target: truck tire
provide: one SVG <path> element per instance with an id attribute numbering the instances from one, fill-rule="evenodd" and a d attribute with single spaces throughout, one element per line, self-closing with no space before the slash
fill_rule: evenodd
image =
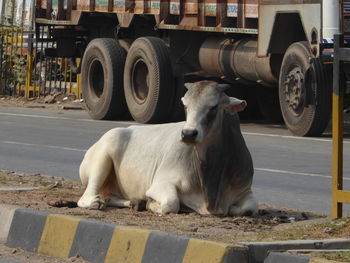
<path id="1" fill-rule="evenodd" d="M 98 120 L 123 119 L 127 112 L 123 86 L 123 77 L 126 53 L 113 38 L 99 38 L 91 41 L 87 47 L 83 57 L 81 68 L 82 80 L 82 91 L 88 113 L 94 119 Z"/>
<path id="2" fill-rule="evenodd" d="M 295 42 L 287 50 L 284 56 L 281 67 L 279 81 L 279 97 L 280 105 L 284 121 L 289 130 L 295 135 L 300 136 L 318 136 L 322 134 L 326 127 L 329 121 L 331 110 L 331 87 L 330 78 L 328 72 L 321 62 L 318 58 L 312 59 L 311 51 L 307 42 Z"/>
<path id="3" fill-rule="evenodd" d="M 130 113 L 135 121 L 142 123 L 157 123 L 170 121 L 174 95 L 174 80 L 172 67 L 168 48 L 161 39 L 154 37 L 141 37 L 134 41 L 129 50 L 126 60 L 124 75 L 124 88 L 127 105 Z"/>

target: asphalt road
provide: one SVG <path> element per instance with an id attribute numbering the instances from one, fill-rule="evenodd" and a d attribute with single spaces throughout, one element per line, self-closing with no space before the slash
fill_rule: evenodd
<path id="1" fill-rule="evenodd" d="M 243 133 L 254 160 L 255 172 L 253 190 L 260 203 L 275 205 L 329 214 L 331 207 L 331 155 L 332 147 L 331 138 L 304 138 L 294 137 L 282 126 L 246 123 L 241 125 Z M 0 169 L 30 173 L 37 173 L 79 180 L 78 169 L 85 151 L 106 131 L 117 126 L 129 126 L 132 122 L 96 121 L 91 120 L 85 112 L 66 111 L 20 108 L 0 108 Z M 350 140 L 344 140 L 344 179 L 345 187 L 350 188 L 350 167 L 349 160 Z M 346 205 L 346 214 L 350 209 Z"/>

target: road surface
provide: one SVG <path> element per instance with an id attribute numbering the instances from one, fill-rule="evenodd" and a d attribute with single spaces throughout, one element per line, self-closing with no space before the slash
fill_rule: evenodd
<path id="1" fill-rule="evenodd" d="M 253 190 L 260 203 L 275 205 L 329 214 L 331 207 L 331 154 L 332 146 L 330 137 L 314 138 L 301 138 L 292 136 L 283 126 L 245 123 L 241 125 L 242 131 L 253 157 L 255 170 Z M 30 173 L 37 173 L 79 180 L 78 169 L 85 151 L 105 132 L 113 127 L 128 126 L 133 122 L 97 121 L 92 121 L 84 111 L 67 111 L 20 108 L 5 108 L 0 108 L 0 169 Z M 344 140 L 344 171 L 345 187 L 350 188 L 350 166 L 349 161 L 350 140 Z M 346 210 L 350 210 L 346 205 Z"/>

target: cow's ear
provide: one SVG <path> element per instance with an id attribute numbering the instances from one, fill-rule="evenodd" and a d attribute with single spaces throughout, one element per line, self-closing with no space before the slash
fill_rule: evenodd
<path id="1" fill-rule="evenodd" d="M 193 83 L 185 83 L 184 85 L 186 89 L 190 89 L 192 87 Z"/>
<path id="2" fill-rule="evenodd" d="M 217 87 L 221 92 L 222 90 L 222 92 L 231 87 L 229 84 L 218 84 Z"/>
<path id="3" fill-rule="evenodd" d="M 246 107 L 247 106 L 247 102 L 244 100 L 240 100 L 236 98 L 232 97 L 229 97 L 229 102 L 226 106 L 226 110 L 229 114 L 234 115 L 235 113 L 243 111 Z"/>

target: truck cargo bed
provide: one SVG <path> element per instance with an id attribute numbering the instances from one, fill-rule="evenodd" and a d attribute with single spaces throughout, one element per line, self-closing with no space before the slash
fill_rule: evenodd
<path id="1" fill-rule="evenodd" d="M 156 27 L 166 29 L 191 30 L 220 32 L 257 34 L 258 22 L 258 11 L 259 7 L 258 0 L 173 0 L 167 1 L 157 0 L 38 0 L 36 13 L 37 23 L 45 24 L 68 25 L 78 24 L 80 13 L 87 12 L 114 13 L 120 16 L 145 15 L 153 15 L 156 19 Z"/>

